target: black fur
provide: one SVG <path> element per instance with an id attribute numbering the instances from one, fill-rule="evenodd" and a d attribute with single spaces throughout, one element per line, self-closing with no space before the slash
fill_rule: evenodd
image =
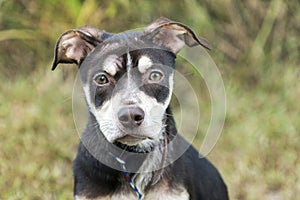
<path id="1" fill-rule="evenodd" d="M 169 142 L 176 136 L 180 138 L 173 145 L 174 151 L 179 151 L 183 148 L 189 146 L 187 150 L 180 158 L 170 165 L 163 169 L 163 177 L 174 190 L 180 185 L 184 185 L 187 189 L 190 196 L 190 200 L 227 200 L 228 196 L 226 187 L 220 175 L 214 166 L 205 158 L 199 158 L 199 153 L 182 138 L 177 132 L 174 120 L 170 108 L 167 108 L 166 123 L 167 125 L 165 134 L 167 134 L 168 142 Z M 83 195 L 88 198 L 94 198 L 113 194 L 119 192 L 127 183 L 122 172 L 109 167 L 100 162 L 93 156 L 90 153 L 81 142 L 79 146 L 78 153 L 74 163 L 74 170 L 75 184 L 74 193 L 78 195 Z M 111 150 L 107 148 L 110 144 L 106 141 L 104 137 L 98 137 L 96 141 L 94 134 L 99 132 L 95 126 L 88 126 L 83 134 L 82 139 L 84 141 L 93 141 L 104 148 L 99 149 L 101 154 L 109 159 L 114 159 L 107 153 Z M 91 113 L 89 123 L 96 123 L 96 121 Z M 146 193 L 150 189 L 151 181 L 146 189 Z M 169 154 L 173 154 L 175 152 L 169 152 Z"/>
<path id="2" fill-rule="evenodd" d="M 75 63 L 79 67 L 81 81 L 88 90 L 87 103 L 97 109 L 112 98 L 117 93 L 132 95 L 136 90 L 142 91 L 149 97 L 154 97 L 160 106 L 164 105 L 163 110 L 167 107 L 167 98 L 171 94 L 169 78 L 175 66 L 176 55 L 184 45 L 191 47 L 199 44 L 210 50 L 210 44 L 204 39 L 199 37 L 188 27 L 180 23 L 172 21 L 166 18 L 159 18 L 141 32 L 125 32 L 118 34 L 110 34 L 92 27 L 86 26 L 63 33 L 56 44 L 54 61 L 52 67 L 53 71 L 59 63 Z M 76 158 L 73 165 L 74 177 L 74 195 L 92 199 L 120 193 L 134 193 L 126 181 L 119 164 L 113 156 L 120 156 L 125 149 L 131 154 L 126 159 L 126 164 L 131 171 L 136 173 L 145 161 L 162 164 L 163 168 L 153 172 L 144 189 L 145 196 L 156 188 L 160 189 L 160 183 L 171 192 L 184 188 L 188 193 L 191 200 L 228 200 L 227 189 L 217 169 L 205 158 L 199 158 L 199 153 L 184 139 L 178 134 L 170 107 L 168 107 L 163 116 L 163 126 L 159 125 L 160 130 L 153 132 L 161 137 L 150 140 L 148 132 L 148 138 L 151 142 L 145 150 L 137 145 L 130 147 L 117 141 L 124 136 L 119 131 L 102 133 L 99 124 L 95 117 L 97 111 L 89 110 L 89 117 L 87 126 L 82 135 Z M 109 74 L 102 68 L 108 55 L 115 55 L 119 60 L 113 64 L 120 65 L 115 75 Z M 144 54 L 154 63 L 143 74 L 137 69 L 138 61 Z M 166 76 L 159 82 L 151 82 L 148 77 L 152 69 L 159 70 Z M 100 86 L 95 83 L 94 76 L 100 73 L 107 73 L 109 84 Z M 128 53 L 130 54 L 132 66 L 130 66 L 131 80 L 132 85 L 126 84 L 129 78 L 123 75 L 128 72 Z M 155 162 L 153 158 L 149 159 L 148 151 L 157 151 L 162 158 Z M 123 96 L 118 104 L 129 106 Z M 125 131 L 125 136 L 131 135 L 134 129 Z M 120 134 L 116 140 L 112 133 Z M 153 130 L 145 126 L 143 131 Z M 102 163 L 111 163 L 110 167 Z M 161 120 L 162 112 L 158 112 Z M 130 173 L 131 178 L 136 174 Z M 111 120 L 107 126 L 112 125 Z M 178 157 L 179 152 L 184 153 Z M 178 158 L 172 163 L 174 157 Z"/>

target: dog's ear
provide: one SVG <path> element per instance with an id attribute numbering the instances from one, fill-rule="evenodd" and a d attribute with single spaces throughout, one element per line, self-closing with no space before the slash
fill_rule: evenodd
<path id="1" fill-rule="evenodd" d="M 84 26 L 77 29 L 67 31 L 61 35 L 56 44 L 54 60 L 52 66 L 53 71 L 59 63 L 70 63 L 68 64 L 74 63 L 78 65 L 78 67 L 88 54 L 90 52 L 100 43 L 107 38 L 111 36 L 111 34 L 105 32 L 89 26 Z"/>
<path id="2" fill-rule="evenodd" d="M 196 46 L 197 45 L 201 45 L 206 48 L 210 50 L 212 48 L 211 47 L 207 40 L 203 38 L 197 37 L 196 35 L 190 28 L 183 24 L 169 20 L 169 19 L 162 17 L 160 17 L 144 29 L 145 38 L 150 40 L 154 43 L 163 47 L 171 51 L 176 55 L 185 44 L 190 47 Z"/>

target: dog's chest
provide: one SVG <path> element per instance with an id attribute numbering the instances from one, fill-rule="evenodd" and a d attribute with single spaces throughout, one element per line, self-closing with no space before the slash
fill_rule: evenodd
<path id="1" fill-rule="evenodd" d="M 171 189 L 164 186 L 160 186 L 162 187 L 157 187 L 151 190 L 147 193 L 143 199 L 144 200 L 189 200 L 189 195 L 186 189 L 182 187 L 179 187 L 175 189 Z M 90 199 L 83 196 L 75 196 L 75 200 L 138 200 L 138 199 L 136 195 L 133 191 L 129 193 L 120 193 L 109 196 L 94 198 L 96 199 Z"/>

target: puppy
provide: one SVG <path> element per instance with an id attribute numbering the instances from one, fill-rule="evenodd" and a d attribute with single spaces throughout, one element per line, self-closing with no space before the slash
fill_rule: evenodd
<path id="1" fill-rule="evenodd" d="M 184 139 L 177 132 L 170 105 L 173 86 L 173 78 L 176 55 L 184 45 L 191 47 L 198 45 L 210 49 L 209 43 L 204 39 L 196 36 L 194 32 L 185 25 L 165 18 L 159 18 L 141 32 L 134 32 L 130 31 L 117 34 L 112 34 L 87 26 L 65 32 L 61 36 L 56 44 L 54 60 L 52 70 L 60 63 L 73 63 L 78 66 L 89 114 L 87 126 L 82 135 L 77 156 L 74 162 L 74 199 L 129 200 L 139 199 L 152 200 L 197 200 L 201 199 L 218 200 L 224 200 L 228 199 L 227 189 L 220 175 L 214 166 L 205 158 L 199 158 L 199 153 Z"/>

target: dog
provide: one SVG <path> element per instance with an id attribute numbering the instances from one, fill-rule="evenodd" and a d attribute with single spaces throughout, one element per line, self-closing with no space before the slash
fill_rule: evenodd
<path id="1" fill-rule="evenodd" d="M 76 64 L 79 68 L 79 72 L 88 109 L 88 123 L 82 134 L 77 155 L 73 163 L 74 183 L 74 198 L 78 200 L 94 199 L 105 200 L 133 200 L 137 199 L 152 200 L 198 200 L 202 199 L 213 200 L 224 200 L 229 199 L 226 186 L 216 168 L 205 158 L 199 158 L 199 154 L 183 137 L 178 134 L 169 103 L 171 99 L 176 55 L 184 45 L 191 47 L 199 45 L 211 50 L 210 44 L 203 38 L 198 37 L 190 28 L 183 24 L 161 17 L 139 32 L 135 31 L 130 31 L 114 34 L 99 30 L 90 26 L 86 26 L 63 33 L 57 41 L 52 69 L 56 68 L 59 63 Z"/>

